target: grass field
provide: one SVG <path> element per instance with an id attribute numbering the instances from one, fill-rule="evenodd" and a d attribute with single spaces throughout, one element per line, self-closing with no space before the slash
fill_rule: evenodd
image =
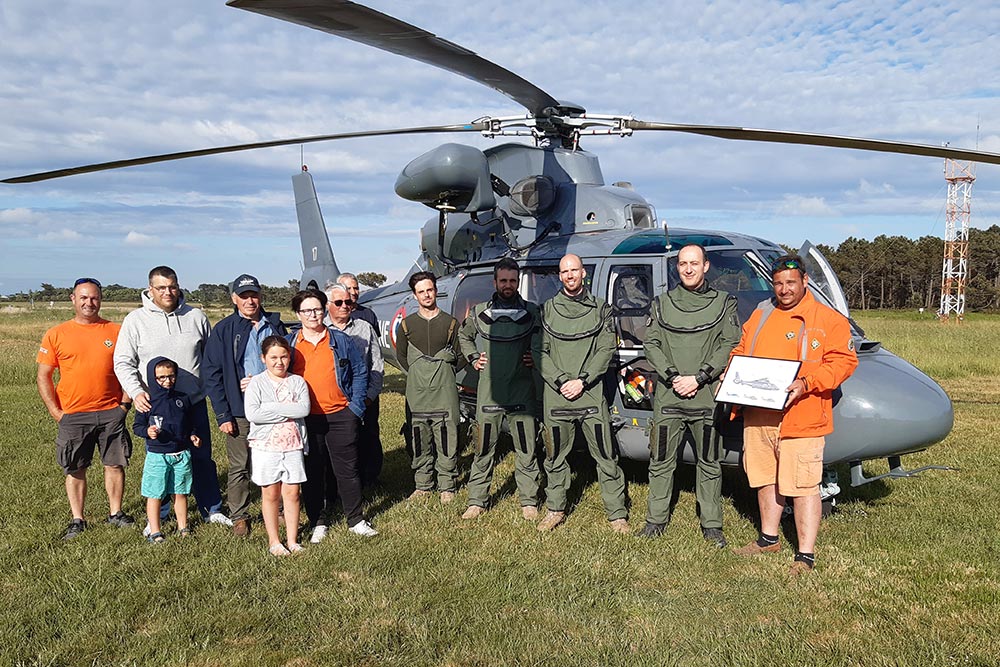
<path id="1" fill-rule="evenodd" d="M 915 315 L 864 313 L 858 319 L 869 335 L 936 377 L 955 400 L 956 426 L 944 443 L 903 460 L 906 465 L 949 464 L 962 470 L 844 490 L 837 513 L 821 526 L 817 572 L 797 581 L 786 575 L 792 551 L 746 562 L 701 540 L 694 512 L 691 471 L 682 471 L 680 499 L 667 534 L 656 542 L 616 535 L 607 528 L 591 467 L 582 464 L 571 494 L 578 499 L 566 526 L 546 536 L 521 519 L 513 492 L 511 456 L 498 468 L 499 498 L 492 510 L 473 524 L 461 522 L 465 493 L 451 506 L 403 500 L 413 486 L 399 431 L 402 410 L 401 383 L 391 381 L 383 399 L 382 437 L 387 449 L 383 490 L 370 501 L 369 512 L 382 535 L 370 541 L 353 537 L 341 521 L 327 541 L 292 559 L 269 559 L 260 525 L 249 541 L 235 541 L 224 528 L 196 523 L 194 539 L 150 546 L 134 531 L 99 525 L 107 508 L 98 465 L 91 470 L 88 513 L 93 528 L 69 543 L 59 539 L 70 516 L 52 445 L 56 429 L 34 390 L 34 352 L 45 328 L 70 316 L 68 310 L 0 311 L 0 449 L 3 459 L 0 486 L 0 665 L 35 665 L 511 665 L 994 665 L 1000 662 L 993 640 L 1000 629 L 1000 573 L 997 566 L 1000 486 L 995 480 L 999 447 L 1000 318 L 971 318 L 961 326 L 946 326 Z M 737 470 L 726 476 L 725 531 L 735 546 L 755 538 L 755 508 Z M 642 465 L 627 466 L 634 530 L 643 523 L 647 489 Z M 126 511 L 142 516 L 140 447 L 127 476 Z M 224 482 L 224 448 L 219 440 L 214 453 Z M 868 474 L 886 471 L 884 461 L 866 465 Z M 106 307 L 104 315 L 119 320 L 122 313 Z"/>

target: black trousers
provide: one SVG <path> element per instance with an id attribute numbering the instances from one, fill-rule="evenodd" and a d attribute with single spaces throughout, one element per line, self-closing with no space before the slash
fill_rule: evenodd
<path id="1" fill-rule="evenodd" d="M 309 438 L 309 453 L 305 458 L 307 480 L 303 486 L 303 503 L 311 526 L 321 522 L 326 502 L 326 466 L 332 467 L 337 489 L 349 528 L 363 520 L 361 486 L 358 468 L 358 418 L 347 408 L 333 414 L 307 416 L 305 421 Z"/>

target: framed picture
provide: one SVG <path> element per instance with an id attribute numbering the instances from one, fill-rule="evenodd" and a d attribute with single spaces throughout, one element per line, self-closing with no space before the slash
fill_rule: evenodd
<path id="1" fill-rule="evenodd" d="M 737 355 L 732 358 L 725 374 L 725 378 L 715 398 L 716 402 L 723 402 L 775 410 L 783 410 L 788 395 L 786 390 L 795 380 L 801 365 L 801 361 L 741 356 Z"/>

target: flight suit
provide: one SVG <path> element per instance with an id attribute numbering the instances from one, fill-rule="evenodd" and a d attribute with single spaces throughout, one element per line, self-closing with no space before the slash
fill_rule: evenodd
<path id="1" fill-rule="evenodd" d="M 609 408 L 603 391 L 604 376 L 614 355 L 616 344 L 610 305 L 586 291 L 576 297 L 569 297 L 562 291 L 545 303 L 542 310 L 541 373 L 544 382 L 543 401 L 546 453 L 544 464 L 547 477 L 546 502 L 549 511 L 565 512 L 571 475 L 567 459 L 574 443 L 576 428 L 580 427 L 597 466 L 597 476 L 608 520 L 627 519 L 624 475 L 618 465 L 618 450 L 611 436 Z M 562 384 L 573 379 L 583 379 L 585 391 L 572 402 L 562 396 L 559 389 Z"/>
<path id="2" fill-rule="evenodd" d="M 659 296 L 654 303 L 644 345 L 647 360 L 652 364 L 658 376 L 653 403 L 653 422 L 650 433 L 649 489 L 647 523 L 663 525 L 668 522 L 678 450 L 686 430 L 690 432 L 696 456 L 696 496 L 702 528 L 722 528 L 720 443 L 713 429 L 715 411 L 714 394 L 719 377 L 725 369 L 731 350 L 739 341 L 740 334 L 736 297 L 704 285 L 694 292 L 681 286 Z M 671 381 L 678 375 L 695 375 L 700 387 L 694 397 L 684 398 L 673 391 Z"/>
<path id="3" fill-rule="evenodd" d="M 515 480 L 521 506 L 537 506 L 540 474 L 536 454 L 538 403 L 535 375 L 532 369 L 524 365 L 523 358 L 527 352 L 533 356 L 535 368 L 539 366 L 541 341 L 540 312 L 538 307 L 515 294 L 511 302 L 501 302 L 499 295 L 494 294 L 492 300 L 478 304 L 471 310 L 459 332 L 459 342 L 462 354 L 471 365 L 483 351 L 487 356 L 487 366 L 479 372 L 476 420 L 477 429 L 476 452 L 471 468 L 468 486 L 470 506 L 485 507 L 488 501 L 495 462 L 495 447 L 503 421 L 506 416 L 514 446 L 515 462 Z"/>
<path id="4" fill-rule="evenodd" d="M 402 333 L 397 342 L 397 357 L 407 374 L 405 397 L 411 414 L 410 425 L 415 485 L 418 490 L 433 491 L 436 471 L 438 492 L 454 492 L 456 488 L 458 449 L 457 424 L 460 414 L 455 372 L 460 360 L 457 351 L 457 320 L 441 310 L 435 317 L 429 320 L 415 313 L 404 319 L 401 327 Z"/>

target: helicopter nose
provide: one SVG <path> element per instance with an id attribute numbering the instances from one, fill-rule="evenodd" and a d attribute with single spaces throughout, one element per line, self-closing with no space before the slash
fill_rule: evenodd
<path id="1" fill-rule="evenodd" d="M 928 376 L 912 365 L 881 347 L 858 352 L 859 364 L 855 372 L 842 386 L 842 394 L 835 404 L 835 431 L 827 439 L 824 459 L 827 464 L 839 462 L 880 458 L 918 451 L 945 438 L 953 426 L 954 414 L 952 403 L 942 388 Z"/>

